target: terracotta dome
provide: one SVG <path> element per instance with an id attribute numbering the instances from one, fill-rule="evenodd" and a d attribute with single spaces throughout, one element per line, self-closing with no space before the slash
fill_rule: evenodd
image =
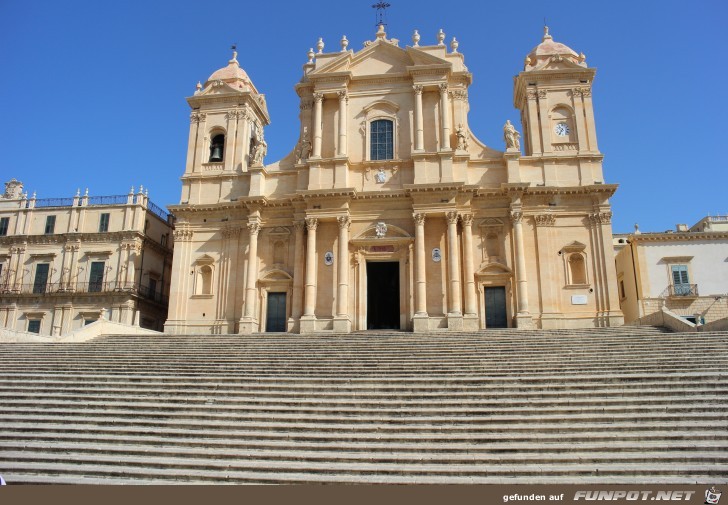
<path id="1" fill-rule="evenodd" d="M 532 50 L 526 58 L 525 69 L 530 70 L 540 66 L 549 59 L 554 56 L 560 56 L 580 65 L 586 66 L 584 63 L 585 55 L 579 54 L 569 47 L 564 44 L 554 41 L 552 36 L 548 32 L 548 27 L 544 27 L 544 35 L 541 43 Z"/>
<path id="2" fill-rule="evenodd" d="M 217 70 L 208 78 L 205 84 L 205 88 L 211 83 L 215 81 L 222 81 L 235 88 L 244 89 L 248 86 L 252 87 L 252 84 L 248 75 L 240 66 L 237 60 L 237 52 L 233 52 L 233 57 L 229 61 L 227 66 Z"/>

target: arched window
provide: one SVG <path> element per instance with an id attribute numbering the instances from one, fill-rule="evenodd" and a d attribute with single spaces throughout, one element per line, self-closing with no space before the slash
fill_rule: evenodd
<path id="1" fill-rule="evenodd" d="M 390 160 L 394 158 L 393 120 L 380 119 L 370 122 L 370 160 Z"/>
<path id="2" fill-rule="evenodd" d="M 210 155 L 209 162 L 219 162 L 223 161 L 224 150 L 225 136 L 224 134 L 217 134 L 212 138 L 210 146 Z"/>
<path id="3" fill-rule="evenodd" d="M 586 269 L 583 255 L 579 253 L 572 253 L 569 258 L 569 265 L 571 281 L 571 284 L 576 285 L 582 285 L 587 284 L 586 273 Z"/>
<path id="4" fill-rule="evenodd" d="M 199 294 L 208 295 L 212 294 L 212 267 L 209 265 L 204 265 L 199 269 L 200 275 L 200 282 L 201 290 Z"/>

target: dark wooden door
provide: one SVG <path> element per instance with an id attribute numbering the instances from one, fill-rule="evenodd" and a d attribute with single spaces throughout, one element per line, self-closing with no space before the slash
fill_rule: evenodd
<path id="1" fill-rule="evenodd" d="M 267 300 L 266 332 L 286 332 L 286 293 L 268 293 Z"/>
<path id="2" fill-rule="evenodd" d="M 485 302 L 486 328 L 507 328 L 507 318 L 506 303 L 505 286 L 498 286 L 494 287 L 485 287 Z"/>

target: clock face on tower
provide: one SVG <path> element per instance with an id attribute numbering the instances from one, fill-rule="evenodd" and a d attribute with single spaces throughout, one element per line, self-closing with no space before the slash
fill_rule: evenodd
<path id="1" fill-rule="evenodd" d="M 564 122 L 561 122 L 555 125 L 555 132 L 558 136 L 563 137 L 569 134 L 570 130 L 568 124 Z"/>

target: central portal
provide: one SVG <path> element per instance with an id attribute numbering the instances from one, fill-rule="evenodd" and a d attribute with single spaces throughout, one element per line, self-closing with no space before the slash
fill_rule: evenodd
<path id="1" fill-rule="evenodd" d="M 377 262 L 368 261 L 366 265 L 367 281 L 367 329 L 400 329 L 400 309 L 399 268 L 399 262 Z"/>

